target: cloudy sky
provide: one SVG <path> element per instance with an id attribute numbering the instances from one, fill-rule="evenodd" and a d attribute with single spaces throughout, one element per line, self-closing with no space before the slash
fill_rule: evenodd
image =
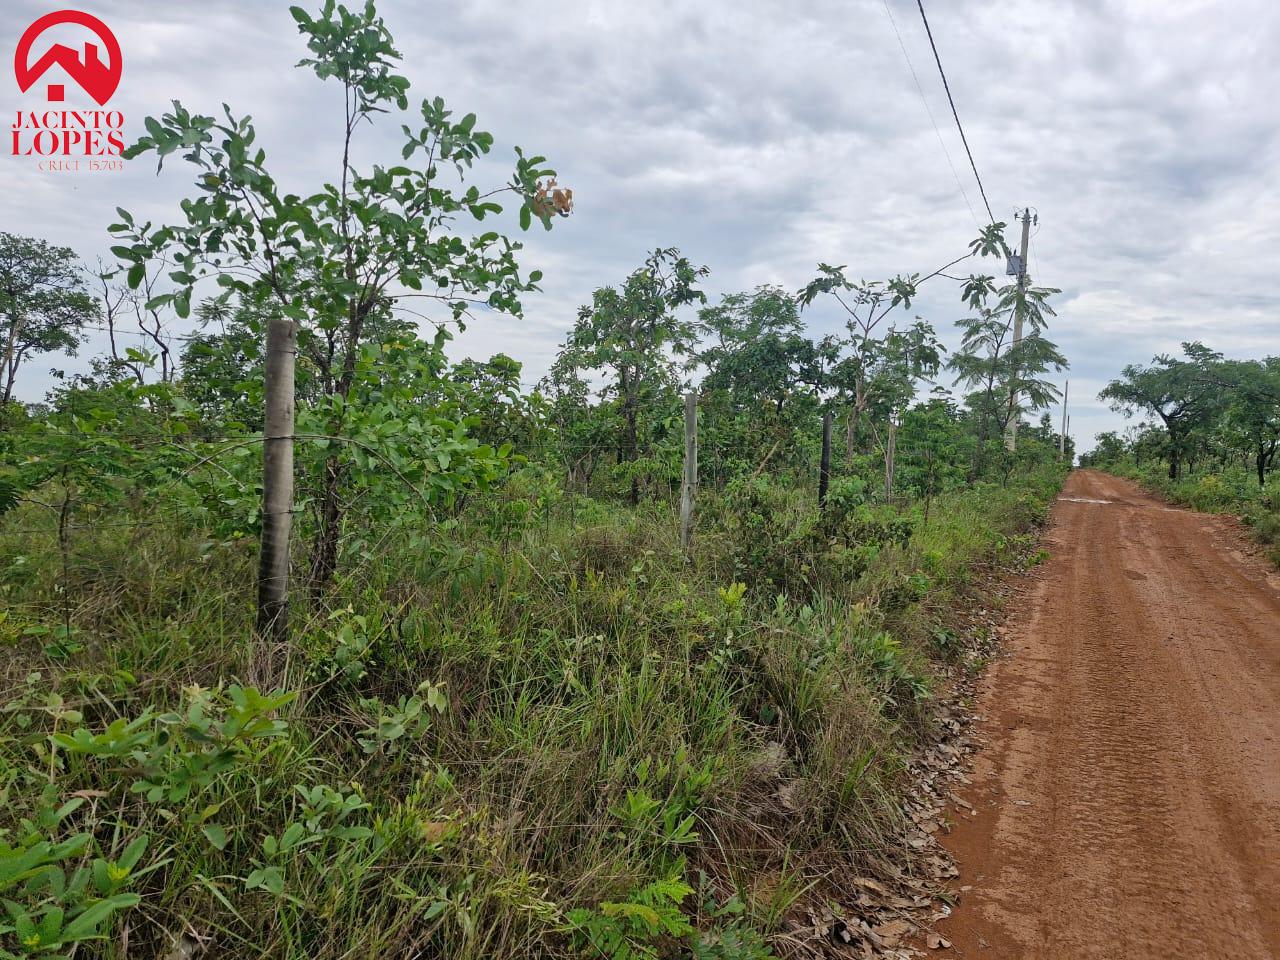
<path id="1" fill-rule="evenodd" d="M 516 143 L 548 156 L 577 197 L 574 217 L 528 235 L 524 264 L 545 271 L 544 292 L 528 296 L 523 319 L 484 315 L 457 340 L 457 355 L 506 352 L 525 362 L 526 380 L 537 380 L 591 289 L 621 280 L 653 246 L 675 246 L 709 269 L 712 295 L 772 283 L 798 289 L 825 260 L 869 279 L 931 270 L 962 254 L 986 217 L 913 0 L 811 0 L 805 4 L 710 0 L 697 3 L 565 2 L 528 6 L 484 0 L 447 4 L 384 0 L 379 5 L 403 53 L 412 96 L 441 96 L 460 113 L 474 111 L 497 140 L 480 182 L 504 181 Z M 1071 360 L 1072 431 L 1086 449 L 1097 431 L 1125 425 L 1095 399 L 1098 389 L 1124 366 L 1198 338 L 1234 356 L 1280 353 L 1280 300 L 1274 276 L 1280 260 L 1280 5 L 1271 0 L 933 0 L 926 7 L 970 145 L 997 219 L 1027 204 L 1039 213 L 1030 260 L 1033 282 L 1062 288 L 1051 334 Z M 87 0 L 77 5 L 111 26 L 123 48 L 124 80 L 110 106 L 124 112 L 131 137 L 174 99 L 211 114 L 224 102 L 254 117 L 277 180 L 300 193 L 336 176 L 341 109 L 338 89 L 293 66 L 304 51 L 285 3 L 272 0 Z M 41 174 L 31 159 L 9 156 L 0 159 L 0 228 L 74 247 L 89 262 L 109 255 L 105 228 L 121 205 L 143 218 L 172 219 L 190 184 L 179 163 L 158 176 L 143 159 L 115 173 Z M 960 309 L 958 284 L 940 277 L 927 284 L 915 309 L 951 341 Z M 66 4 L 8 0 L 0 11 L 4 63 L 30 21 Z M 38 400 L 50 384 L 49 367 L 78 370 L 102 343 L 95 339 L 77 360 L 36 358 L 21 377 L 20 396 Z M 361 160 L 395 159 L 397 121 L 362 132 Z M 7 118 L 43 99 L 20 93 L 7 67 L 0 94 Z M 806 315 L 815 334 L 838 329 L 836 314 L 818 308 Z M 68 84 L 68 107 L 86 98 Z"/>

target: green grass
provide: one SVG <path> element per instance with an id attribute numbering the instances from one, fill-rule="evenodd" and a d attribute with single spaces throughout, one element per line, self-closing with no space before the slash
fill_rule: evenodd
<path id="1" fill-rule="evenodd" d="M 180 933 L 202 939 L 210 955 L 291 957 L 767 957 L 785 918 L 803 904 L 852 895 L 841 879 L 906 865 L 892 841 L 906 761 L 927 726 L 939 663 L 953 652 L 946 628 L 981 567 L 1018 562 L 1062 479 L 1050 468 L 1005 487 L 989 486 L 940 498 L 925 523 L 919 512 L 842 505 L 820 519 L 808 493 L 765 482 L 704 496 L 692 558 L 680 554 L 672 505 L 549 501 L 524 495 L 519 481 L 450 523 L 361 559 L 322 606 L 294 608 L 295 642 L 288 651 L 263 652 L 251 639 L 254 544 L 210 541 L 203 531 L 122 513 L 73 531 L 64 557 L 51 522 L 25 506 L 0 521 L 1 638 L 6 648 L 0 711 L 0 892 L 25 918 L 0 943 L 14 952 L 62 949 L 49 916 L 55 906 L 107 938 L 81 941 L 75 956 L 122 958 L 128 956 L 160 956 Z M 4 873 L 33 850 L 43 858 L 28 877 Z M 147 838 L 135 865 L 122 866 L 126 847 Z M 252 686 L 281 689 L 279 703 L 258 700 Z"/>

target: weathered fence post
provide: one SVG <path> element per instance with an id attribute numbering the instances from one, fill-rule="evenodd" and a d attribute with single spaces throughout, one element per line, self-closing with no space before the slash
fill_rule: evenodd
<path id="1" fill-rule="evenodd" d="M 685 395 L 684 444 L 684 454 L 683 477 L 681 491 L 681 523 L 680 532 L 682 549 L 688 551 L 691 541 L 695 494 L 698 477 L 697 454 L 697 395 L 693 391 Z"/>
<path id="2" fill-rule="evenodd" d="M 293 502 L 294 416 L 295 363 L 298 324 L 292 319 L 273 316 L 268 325 L 264 378 L 263 491 L 258 587 L 257 632 L 265 639 L 278 643 L 288 640 L 289 558 Z"/>
<path id="3" fill-rule="evenodd" d="M 825 505 L 829 486 L 830 472 L 831 439 L 832 425 L 832 416 L 829 411 L 823 414 L 822 427 L 822 443 L 819 476 L 819 486 L 818 497 L 820 509 L 825 509 Z"/>

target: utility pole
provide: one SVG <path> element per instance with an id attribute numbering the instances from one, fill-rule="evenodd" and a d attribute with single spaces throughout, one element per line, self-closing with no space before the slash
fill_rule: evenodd
<path id="1" fill-rule="evenodd" d="M 1068 420 L 1067 409 L 1069 386 L 1069 380 L 1064 383 L 1062 414 L 1062 423 L 1059 441 L 1059 460 L 1065 459 L 1067 424 Z"/>
<path id="2" fill-rule="evenodd" d="M 1017 347 L 1023 339 L 1023 302 L 1027 285 L 1027 264 L 1031 216 L 1029 208 L 1024 208 L 1022 216 L 1022 228 L 1017 280 L 1019 295 L 1015 309 L 1013 347 Z M 1016 450 L 1018 428 L 1020 417 L 1017 410 L 1017 393 L 1015 389 L 1011 401 L 1015 411 L 1006 434 L 1006 448 L 1011 452 Z"/>

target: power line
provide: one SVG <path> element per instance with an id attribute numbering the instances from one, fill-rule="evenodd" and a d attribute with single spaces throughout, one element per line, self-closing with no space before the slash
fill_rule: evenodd
<path id="1" fill-rule="evenodd" d="M 917 3 L 952 111 L 964 146 L 967 154 L 985 206 L 992 223 L 996 221 L 988 200 L 962 125 L 953 98 L 927 18 L 922 0 L 917 0 Z"/>
<path id="2" fill-rule="evenodd" d="M 157 339 L 164 341 L 192 341 L 205 339 L 217 335 L 193 333 L 189 334 L 162 331 L 157 333 L 120 327 L 113 328 L 106 326 L 91 324 L 80 324 L 78 329 L 89 330 L 122 336 L 134 336 L 153 341 Z"/>
<path id="3" fill-rule="evenodd" d="M 906 48 L 890 7 L 889 0 L 884 0 L 885 9 L 921 100 L 932 125 L 947 162 L 966 205 L 976 225 L 981 229 L 982 225 L 978 220 L 956 169 L 949 151 L 943 138 L 911 59 Z"/>

